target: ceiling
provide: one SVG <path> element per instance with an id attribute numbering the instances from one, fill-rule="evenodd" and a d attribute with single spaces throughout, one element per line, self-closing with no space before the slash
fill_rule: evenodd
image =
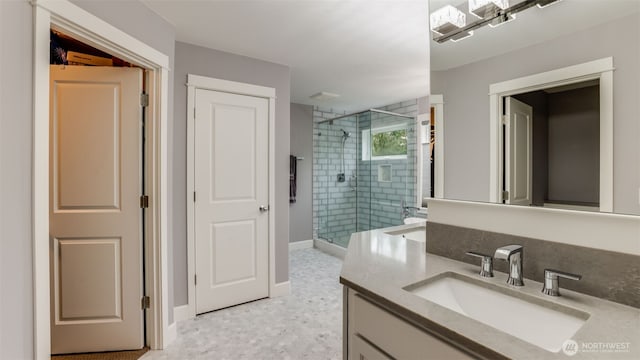
<path id="1" fill-rule="evenodd" d="M 464 7 L 465 0 L 169 0 L 142 0 L 145 4 L 175 27 L 177 40 L 184 42 L 286 65 L 291 68 L 291 101 L 349 112 L 378 107 L 428 94 L 428 61 L 431 54 L 431 70 L 437 71 L 453 68 L 529 46 L 610 21 L 640 10 L 640 0 L 563 0 L 544 9 L 535 7 L 517 14 L 517 20 L 496 28 L 486 27 L 476 30 L 473 37 L 456 43 L 450 42 L 439 44 L 429 40 L 427 1 L 432 11 L 446 4 Z M 339 94 L 338 98 L 326 100 L 313 100 L 308 97 L 322 91 Z M 522 0 L 510 0 L 513 4 Z"/>
<path id="2" fill-rule="evenodd" d="M 176 39 L 180 41 L 286 65 L 291 68 L 291 102 L 316 105 L 341 111 L 356 111 L 428 95 L 428 67 L 429 51 L 428 14 L 425 0 L 264 0 L 260 1 L 172 0 L 142 0 L 146 5 L 176 27 Z M 322 91 L 339 94 L 339 98 L 322 101 L 314 101 L 308 97 Z"/>

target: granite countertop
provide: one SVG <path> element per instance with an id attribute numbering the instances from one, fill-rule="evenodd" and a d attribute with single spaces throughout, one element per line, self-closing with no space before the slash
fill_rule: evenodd
<path id="1" fill-rule="evenodd" d="M 554 353 L 546 350 L 410 293 L 403 288 L 447 272 L 452 272 L 487 283 L 492 287 L 501 287 L 504 292 L 517 292 L 544 302 L 549 305 L 572 309 L 589 314 L 589 318 L 572 338 L 580 346 L 586 345 L 595 351 L 580 351 L 570 358 L 581 359 L 640 359 L 640 309 L 624 305 L 561 288 L 562 296 L 556 298 L 541 294 L 542 283 L 525 278 L 525 287 L 513 288 L 506 284 L 507 274 L 495 271 L 495 278 L 481 278 L 478 274 L 480 261 L 477 266 L 426 253 L 425 242 L 406 239 L 399 235 L 389 235 L 385 233 L 405 229 L 415 229 L 418 224 L 412 224 L 357 233 L 352 235 L 341 273 L 340 282 L 364 295 L 408 321 L 451 340 L 486 358 L 539 359 L 565 359 L 569 357 L 561 351 Z M 629 349 L 619 352 L 598 352 L 597 347 L 606 343 L 621 344 Z M 513 321 L 519 321 L 516 314 Z"/>

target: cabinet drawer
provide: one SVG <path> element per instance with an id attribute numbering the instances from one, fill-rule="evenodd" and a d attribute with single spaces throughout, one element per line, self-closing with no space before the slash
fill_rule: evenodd
<path id="1" fill-rule="evenodd" d="M 349 318 L 353 321 L 352 333 L 358 334 L 381 349 L 386 353 L 397 359 L 472 359 L 474 358 L 449 344 L 410 324 L 366 300 L 359 295 L 350 292 L 349 312 L 353 311 L 353 316 Z"/>
<path id="2" fill-rule="evenodd" d="M 353 349 L 354 359 L 361 360 L 393 360 L 367 342 L 361 337 L 357 335 L 352 336 L 353 342 Z"/>

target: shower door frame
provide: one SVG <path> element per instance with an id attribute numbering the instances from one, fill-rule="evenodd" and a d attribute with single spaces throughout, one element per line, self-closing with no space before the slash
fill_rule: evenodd
<path id="1" fill-rule="evenodd" d="M 356 133 L 355 137 L 356 141 L 356 155 L 358 152 L 358 140 L 361 140 L 360 128 L 358 128 L 359 120 L 359 115 L 367 113 L 376 113 L 405 118 L 413 120 L 416 147 L 414 151 L 416 152 L 415 160 L 416 162 L 416 167 L 420 167 L 418 156 L 420 143 L 417 120 L 417 116 L 406 115 L 378 109 L 369 109 L 342 115 L 332 118 L 316 122 L 316 125 L 321 125 L 327 123 L 331 124 L 335 121 L 350 117 L 355 117 L 356 127 Z M 321 236 L 322 232 L 321 220 L 322 218 L 316 214 L 317 220 L 317 232 L 316 236 L 319 240 L 323 240 L 329 243 L 336 245 L 335 239 L 331 239 L 325 236 Z M 358 233 L 358 209 L 357 205 L 358 201 L 358 181 L 356 176 L 355 192 L 356 190 L 356 222 L 355 229 Z M 417 195 L 419 192 L 419 170 L 415 168 L 416 175 L 415 190 Z M 359 168 L 357 161 L 356 162 L 356 173 L 358 172 Z M 329 216 L 328 212 L 325 217 Z"/>

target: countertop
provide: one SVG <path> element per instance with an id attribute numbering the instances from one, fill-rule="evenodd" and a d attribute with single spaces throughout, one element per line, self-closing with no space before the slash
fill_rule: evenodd
<path id="1" fill-rule="evenodd" d="M 525 278 L 525 287 L 515 288 L 506 284 L 507 274 L 496 271 L 494 278 L 482 278 L 478 275 L 479 261 L 477 266 L 426 253 L 425 243 L 407 239 L 399 235 L 389 235 L 384 232 L 416 228 L 416 224 L 356 233 L 352 234 L 340 277 L 340 283 L 364 295 L 408 321 L 434 333 L 441 335 L 481 356 L 488 358 L 539 359 L 565 359 L 569 357 L 561 351 L 553 353 L 410 293 L 403 288 L 446 272 L 453 272 L 526 295 L 534 297 L 552 306 L 556 304 L 565 308 L 572 308 L 590 315 L 584 324 L 572 338 L 581 348 L 584 344 L 593 351 L 581 350 L 570 358 L 579 359 L 640 359 L 640 309 L 620 304 L 564 289 L 560 297 L 551 297 L 541 293 L 542 283 Z M 614 343 L 629 349 L 618 352 L 605 352 L 596 349 L 606 343 Z M 515 313 L 514 321 L 518 320 Z"/>

